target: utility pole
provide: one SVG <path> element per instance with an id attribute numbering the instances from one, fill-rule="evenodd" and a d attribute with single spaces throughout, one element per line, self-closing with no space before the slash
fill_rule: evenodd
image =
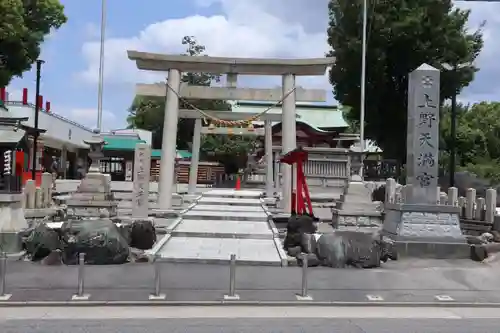
<path id="1" fill-rule="evenodd" d="M 449 179 L 449 187 L 455 187 L 455 178 L 456 152 L 456 120 L 457 116 L 456 112 L 457 94 L 455 87 L 457 87 L 453 86 L 453 93 L 451 97 L 451 111 L 450 118 L 451 124 L 450 128 L 451 140 L 450 150 Z M 455 84 L 455 79 L 457 71 L 457 67 L 455 66 L 452 71 L 453 78 L 453 84 Z"/>
<path id="2" fill-rule="evenodd" d="M 104 55 L 106 23 L 106 0 L 101 0 L 101 20 L 100 43 L 100 60 L 99 67 L 98 90 L 98 111 L 97 128 L 101 133 L 102 129 L 102 122 L 103 100 L 103 91 L 104 69 Z"/>
<path id="3" fill-rule="evenodd" d="M 363 0 L 363 15 L 362 48 L 361 75 L 361 81 L 360 104 L 360 147 L 361 151 L 360 160 L 361 165 L 360 172 L 361 180 L 365 179 L 364 178 L 364 165 L 363 167 L 365 144 L 364 126 L 365 122 L 365 111 L 366 99 L 365 95 L 366 87 L 366 64 L 367 42 L 367 19 L 368 5 L 367 0 Z"/>
<path id="4" fill-rule="evenodd" d="M 34 125 L 35 131 L 33 141 L 33 148 L 32 171 L 32 180 L 36 179 L 37 155 L 37 148 L 39 133 L 38 128 L 39 130 L 39 114 L 41 105 L 40 104 L 40 87 L 41 71 L 41 67 L 44 61 L 40 59 L 36 61 L 36 85 L 35 108 L 35 112 Z"/>

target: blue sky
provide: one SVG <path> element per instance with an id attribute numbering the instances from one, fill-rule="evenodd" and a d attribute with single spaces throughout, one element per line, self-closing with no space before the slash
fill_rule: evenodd
<path id="1" fill-rule="evenodd" d="M 63 0 L 68 21 L 61 29 L 51 35 L 43 45 L 41 58 L 46 61 L 42 69 L 41 92 L 45 100 L 51 100 L 53 111 L 90 125 L 96 124 L 88 117 L 84 115 L 97 107 L 97 85 L 84 82 L 78 78 L 78 72 L 85 70 L 86 64 L 85 60 L 82 56 L 82 44 L 91 41 L 98 41 L 100 37 L 101 1 L 97 0 L 76 1 L 72 0 Z M 181 18 L 195 14 L 206 15 L 212 15 L 216 7 L 204 8 L 195 7 L 194 2 L 183 0 L 148 0 L 148 6 L 144 6 L 144 1 L 126 1 L 108 0 L 106 38 L 122 38 L 132 36 L 154 22 L 175 18 Z M 117 115 L 113 119 L 119 127 L 125 125 L 126 109 L 133 97 L 133 86 L 105 85 L 104 105 L 103 109 L 110 110 Z M 9 88 L 15 96 L 19 96 L 19 90 L 25 87 L 29 87 L 30 99 L 34 101 L 35 87 L 35 69 L 25 74 L 23 78 L 14 79 Z M 113 124 L 106 124 L 107 127 L 114 128 Z"/>
<path id="2" fill-rule="evenodd" d="M 134 83 L 153 82 L 163 79 L 161 75 L 153 75 L 138 71 L 125 55 L 127 49 L 168 53 L 182 53 L 181 38 L 185 35 L 194 35 L 206 47 L 209 54 L 223 56 L 288 57 L 322 57 L 327 49 L 325 31 L 327 21 L 326 0 L 314 0 L 306 3 L 302 0 L 152 0 L 145 1 L 128 0 L 107 0 L 107 20 L 103 127 L 107 129 L 124 128 L 128 108 L 134 96 Z M 95 127 L 97 104 L 97 70 L 98 66 L 101 0 L 62 0 L 69 21 L 61 29 L 49 36 L 43 47 L 42 57 L 46 62 L 43 67 L 41 92 L 45 100 L 51 100 L 52 111 L 91 127 Z M 500 4 L 461 3 L 460 5 L 474 8 L 470 26 L 477 26 L 481 20 L 487 20 L 486 33 L 486 45 L 479 61 L 481 70 L 472 86 L 462 94 L 461 99 L 466 102 L 498 99 L 500 88 L 496 78 L 500 76 L 500 64 L 497 60 L 500 50 L 500 45 L 492 40 L 500 31 L 500 19 L 494 14 L 500 12 Z M 33 69 L 22 78 L 14 79 L 9 88 L 11 99 L 19 98 L 21 89 L 28 86 L 30 93 L 30 99 L 34 101 L 35 85 L 35 74 Z M 305 87 L 331 89 L 325 77 L 305 78 L 298 82 Z M 245 85 L 274 87 L 281 83 L 275 78 L 253 78 L 244 80 Z M 329 92 L 329 103 L 334 103 Z"/>

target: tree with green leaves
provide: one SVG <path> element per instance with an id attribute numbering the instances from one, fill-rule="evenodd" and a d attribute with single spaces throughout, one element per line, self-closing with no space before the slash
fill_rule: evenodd
<path id="1" fill-rule="evenodd" d="M 245 167 L 248 159 L 248 154 L 256 149 L 257 142 L 255 138 L 251 136 L 231 135 L 221 135 L 209 134 L 203 136 L 201 150 L 201 158 L 206 160 L 219 162 L 224 166 L 226 174 L 232 174 L 236 173 L 241 169 Z"/>
<path id="2" fill-rule="evenodd" d="M 457 123 L 456 140 L 457 162 L 458 170 L 471 172 L 496 184 L 500 183 L 500 103 L 496 102 L 489 103 L 483 102 L 471 106 L 457 105 Z M 441 166 L 447 170 L 448 164 L 447 154 L 452 140 L 450 133 L 450 107 L 446 106 L 442 108 L 441 125 L 441 140 L 440 145 L 442 152 L 443 160 Z"/>
<path id="3" fill-rule="evenodd" d="M 471 11 L 454 8 L 452 0 L 415 0 L 411 1 L 389 0 L 380 1 L 369 0 L 367 51 L 365 133 L 366 139 L 373 139 L 384 152 L 385 157 L 392 158 L 404 162 L 406 154 L 406 136 L 408 85 L 408 74 L 424 63 L 440 68 L 443 63 L 454 65 L 468 64 L 455 73 L 449 72 L 441 72 L 441 100 L 449 99 L 452 94 L 460 91 L 472 81 L 477 68 L 473 63 L 483 47 L 482 30 L 468 32 L 466 25 Z M 336 61 L 330 72 L 330 81 L 334 87 L 335 98 L 342 104 L 352 107 L 347 116 L 353 120 L 360 120 L 360 87 L 362 48 L 362 0 L 330 0 L 329 5 L 329 15 L 328 42 L 332 49 L 328 55 L 336 57 Z"/>
<path id="4" fill-rule="evenodd" d="M 32 65 L 39 57 L 41 50 L 40 48 L 46 36 L 54 29 L 60 28 L 67 20 L 64 14 L 64 7 L 59 0 L 0 0 L 0 87 L 6 87 L 13 77 L 20 76 L 26 71 L 30 69 Z"/>

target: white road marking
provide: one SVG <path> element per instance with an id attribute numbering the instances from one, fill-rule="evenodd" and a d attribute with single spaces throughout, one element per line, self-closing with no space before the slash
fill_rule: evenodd
<path id="1" fill-rule="evenodd" d="M 90 294 L 77 295 L 76 294 L 72 296 L 71 300 L 74 301 L 78 302 L 79 301 L 89 301 L 90 297 Z"/>
<path id="2" fill-rule="evenodd" d="M 455 300 L 451 297 L 447 295 L 436 295 L 435 298 L 439 301 L 453 301 Z"/>
<path id="3" fill-rule="evenodd" d="M 370 301 L 382 301 L 384 300 L 382 296 L 378 295 L 366 295 L 367 299 Z"/>
<path id="4" fill-rule="evenodd" d="M 296 299 L 299 301 L 313 301 L 313 300 L 312 296 L 308 295 L 304 296 L 302 296 L 298 294 L 296 294 Z"/>

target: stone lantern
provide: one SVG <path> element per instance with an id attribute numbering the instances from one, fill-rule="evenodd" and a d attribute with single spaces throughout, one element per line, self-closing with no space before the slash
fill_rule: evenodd
<path id="1" fill-rule="evenodd" d="M 351 181 L 362 181 L 363 179 L 363 169 L 364 151 L 360 145 L 361 144 L 357 143 L 352 146 L 351 146 L 349 150 L 351 169 L 350 171 Z"/>
<path id="2" fill-rule="evenodd" d="M 90 150 L 88 155 L 92 161 L 91 165 L 89 169 L 89 173 L 100 173 L 100 160 L 104 157 L 103 150 L 106 143 L 101 136 L 95 135 L 89 140 L 84 140 L 84 143 L 88 144 Z"/>

